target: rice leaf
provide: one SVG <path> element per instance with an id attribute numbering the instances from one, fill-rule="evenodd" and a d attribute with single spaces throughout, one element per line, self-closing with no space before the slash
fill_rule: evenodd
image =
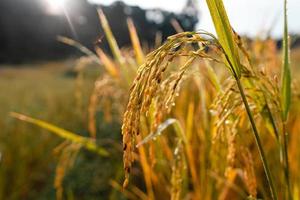
<path id="1" fill-rule="evenodd" d="M 106 70 L 112 77 L 117 78 L 119 77 L 119 70 L 118 72 L 117 68 L 112 60 L 105 54 L 101 48 L 97 47 L 95 49 L 97 54 L 101 60 Z"/>
<path id="2" fill-rule="evenodd" d="M 57 36 L 57 40 L 60 42 L 61 42 L 70 46 L 72 46 L 76 48 L 84 54 L 92 58 L 95 63 L 101 64 L 101 62 L 97 56 L 95 55 L 96 54 L 84 46 L 80 43 L 70 38 L 62 36 Z"/>
<path id="3" fill-rule="evenodd" d="M 136 31 L 136 29 L 133 22 L 131 18 L 128 18 L 127 21 L 129 31 L 132 44 L 135 54 L 137 63 L 140 65 L 144 63 L 144 54 L 141 47 L 138 35 Z"/>
<path id="4" fill-rule="evenodd" d="M 290 62 L 289 42 L 288 29 L 287 10 L 287 0 L 285 0 L 284 3 L 284 21 L 283 50 L 283 60 L 282 71 L 281 76 L 282 74 L 281 81 L 281 93 L 282 111 L 282 116 L 285 121 L 287 120 L 291 99 L 291 81 Z"/>
<path id="5" fill-rule="evenodd" d="M 216 31 L 218 38 L 219 42 L 224 50 L 227 57 L 228 64 L 230 65 L 233 74 L 236 78 L 240 78 L 241 74 L 240 69 L 240 62 L 237 45 L 234 41 L 234 37 L 230 23 L 224 7 L 223 2 L 222 0 L 206 0 Z"/>
<path id="6" fill-rule="evenodd" d="M 155 140 L 157 136 L 160 136 L 165 129 L 171 125 L 175 126 L 174 127 L 174 129 L 177 134 L 179 138 L 184 139 L 182 140 L 186 143 L 187 140 L 185 134 L 184 136 L 183 131 L 177 119 L 171 118 L 169 119 L 168 119 L 159 125 L 156 131 L 150 134 L 146 137 L 140 142 L 135 146 L 138 147 L 139 147 L 144 144 L 152 140 Z"/>
<path id="7" fill-rule="evenodd" d="M 102 156 L 108 156 L 109 154 L 104 148 L 97 146 L 95 140 L 89 138 L 83 137 L 69 131 L 67 131 L 56 126 L 41 120 L 35 119 L 19 113 L 11 112 L 10 115 L 15 118 L 38 126 L 52 132 L 58 136 L 62 138 L 81 145 L 87 149 L 95 152 Z"/>
<path id="8" fill-rule="evenodd" d="M 121 54 L 121 52 L 114 36 L 112 32 L 108 22 L 102 10 L 100 9 L 99 8 L 98 12 L 101 24 L 102 27 L 104 31 L 109 44 L 111 50 L 114 57 L 118 62 L 118 63 L 122 65 L 124 62 L 124 60 Z"/>
<path id="9" fill-rule="evenodd" d="M 287 0 L 284 0 L 284 19 L 283 52 L 283 62 L 281 76 L 281 97 L 282 117 L 283 121 L 284 119 L 283 128 L 283 146 L 284 152 L 283 150 L 284 156 L 283 154 L 284 161 L 283 165 L 286 184 L 287 190 L 286 195 L 287 193 L 287 199 L 291 200 L 292 199 L 292 195 L 290 181 L 289 163 L 288 146 L 288 138 L 287 140 L 288 133 L 286 128 L 286 124 L 288 116 L 291 100 L 291 82 L 290 61 L 289 41 L 288 34 L 288 30 L 287 9 Z"/>

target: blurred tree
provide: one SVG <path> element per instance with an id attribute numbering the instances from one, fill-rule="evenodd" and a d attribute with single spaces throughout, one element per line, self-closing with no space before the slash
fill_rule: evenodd
<path id="1" fill-rule="evenodd" d="M 76 51 L 56 41 L 57 35 L 62 35 L 74 38 L 82 43 L 89 48 L 93 48 L 94 42 L 99 36 L 103 35 L 100 25 L 97 13 L 97 9 L 99 5 L 90 4 L 85 0 L 65 0 L 63 12 L 54 14 L 49 12 L 49 8 L 45 1 L 39 0 L 0 0 L 0 62 L 12 62 L 17 63 L 26 61 L 64 58 L 69 55 L 73 55 Z M 141 41 L 153 46 L 157 32 L 162 34 L 163 39 L 176 32 L 171 23 L 172 18 L 176 20 L 184 30 L 193 30 L 198 20 L 198 11 L 195 7 L 193 0 L 188 0 L 181 13 L 176 14 L 158 9 L 145 10 L 135 6 L 129 6 L 122 2 L 116 2 L 109 6 L 101 6 L 108 19 L 113 32 L 118 42 L 121 47 L 130 45 L 130 40 L 126 20 L 130 16 L 134 22 Z M 102 46 L 104 50 L 109 51 L 108 45 L 104 38 Z"/>

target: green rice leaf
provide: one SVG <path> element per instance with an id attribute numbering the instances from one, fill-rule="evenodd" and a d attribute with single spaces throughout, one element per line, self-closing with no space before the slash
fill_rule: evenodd
<path id="1" fill-rule="evenodd" d="M 69 131 L 60 128 L 56 126 L 41 120 L 32 118 L 25 115 L 13 112 L 10 115 L 15 118 L 24 121 L 38 126 L 52 132 L 53 133 L 62 138 L 81 145 L 87 149 L 95 152 L 102 156 L 108 156 L 109 154 L 104 148 L 97 146 L 95 140 L 90 138 L 83 137 Z"/>
<path id="2" fill-rule="evenodd" d="M 283 60 L 282 71 L 281 76 L 282 74 L 281 81 L 281 94 L 282 112 L 282 116 L 285 121 L 287 120 L 291 99 L 291 81 L 290 62 L 290 55 L 289 46 L 288 29 L 287 10 L 287 0 L 285 0 L 284 3 L 284 26 L 283 45 Z"/>
<path id="3" fill-rule="evenodd" d="M 206 0 L 216 31 L 218 38 L 219 42 L 224 50 L 227 57 L 228 64 L 230 65 L 233 74 L 236 78 L 240 78 L 241 74 L 240 69 L 240 62 L 237 45 L 234 41 L 234 37 L 232 29 L 227 15 L 222 0 Z"/>
<path id="4" fill-rule="evenodd" d="M 118 63 L 122 65 L 124 63 L 124 59 L 121 54 L 121 52 L 114 36 L 112 32 L 109 24 L 106 17 L 101 9 L 99 9 L 98 12 L 102 28 L 103 28 L 106 37 L 111 50 L 114 57 L 118 62 Z"/>

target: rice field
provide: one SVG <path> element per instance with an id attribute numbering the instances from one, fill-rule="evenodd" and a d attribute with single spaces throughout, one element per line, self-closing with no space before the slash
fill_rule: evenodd
<path id="1" fill-rule="evenodd" d="M 273 39 L 256 39 L 250 40 L 237 34 L 231 26 L 222 2 L 217 0 L 206 0 L 217 32 L 216 36 L 205 31 L 183 32 L 171 36 L 163 43 L 158 43 L 155 48 L 148 50 L 141 45 L 133 22 L 128 18 L 128 26 L 133 48 L 120 49 L 115 39 L 104 14 L 99 10 L 100 21 L 112 51 L 112 57 L 96 46 L 94 53 L 72 39 L 59 36 L 59 41 L 79 50 L 83 57 L 59 62 L 37 63 L 15 69 L 4 67 L 0 70 L 1 104 L 0 119 L 1 132 L 0 199 L 158 199 L 217 199 L 221 200 L 238 199 L 300 199 L 300 151 L 297 145 L 300 141 L 298 133 L 299 123 L 299 78 L 300 49 L 289 49 L 288 30 L 286 8 L 284 14 L 285 22 L 282 48 L 278 49 Z"/>

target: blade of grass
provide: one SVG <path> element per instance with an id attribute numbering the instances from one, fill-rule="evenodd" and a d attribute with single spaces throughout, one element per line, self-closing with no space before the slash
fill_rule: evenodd
<path id="1" fill-rule="evenodd" d="M 206 0 L 216 31 L 217 35 L 218 35 L 218 39 L 227 56 L 229 60 L 232 64 L 231 69 L 234 75 L 238 78 L 240 78 L 241 74 L 240 69 L 240 63 L 237 45 L 234 41 L 234 39 L 231 26 L 230 25 L 222 0 Z"/>
<path id="2" fill-rule="evenodd" d="M 78 144 L 80 144 L 87 149 L 95 152 L 102 156 L 108 156 L 109 154 L 105 149 L 96 145 L 95 140 L 89 138 L 83 137 L 69 131 L 67 131 L 44 121 L 32 118 L 25 115 L 14 112 L 11 112 L 10 115 L 15 118 L 38 126 L 52 132 L 58 136 L 62 138 Z"/>
<path id="3" fill-rule="evenodd" d="M 284 19 L 283 52 L 283 61 L 281 77 L 281 99 L 282 107 L 283 129 L 283 136 L 282 134 L 283 142 L 283 147 L 284 153 L 283 157 L 284 161 L 284 171 L 287 190 L 288 199 L 292 199 L 292 197 L 290 185 L 289 171 L 288 152 L 288 134 L 286 129 L 286 125 L 290 106 L 291 100 L 291 81 L 290 62 L 290 58 L 288 29 L 287 8 L 287 0 L 284 0 Z"/>
<path id="4" fill-rule="evenodd" d="M 284 0 L 284 26 L 283 45 L 283 61 L 281 83 L 282 106 L 282 116 L 285 122 L 287 119 L 290 105 L 291 97 L 291 81 L 290 62 L 290 57 L 288 39 L 287 10 L 287 0 Z"/>
<path id="5" fill-rule="evenodd" d="M 127 23 L 129 31 L 132 44 L 135 54 L 137 63 L 140 65 L 143 64 L 144 60 L 144 54 L 141 47 L 138 35 L 136 31 L 136 29 L 133 22 L 131 18 L 128 18 L 127 21 Z"/>
<path id="6" fill-rule="evenodd" d="M 122 65 L 124 62 L 124 60 L 121 54 L 121 52 L 113 34 L 110 27 L 108 22 L 102 10 L 100 9 L 99 8 L 98 13 L 102 27 L 104 31 L 109 44 L 111 50 L 114 56 L 114 57 L 118 62 L 118 63 Z"/>

